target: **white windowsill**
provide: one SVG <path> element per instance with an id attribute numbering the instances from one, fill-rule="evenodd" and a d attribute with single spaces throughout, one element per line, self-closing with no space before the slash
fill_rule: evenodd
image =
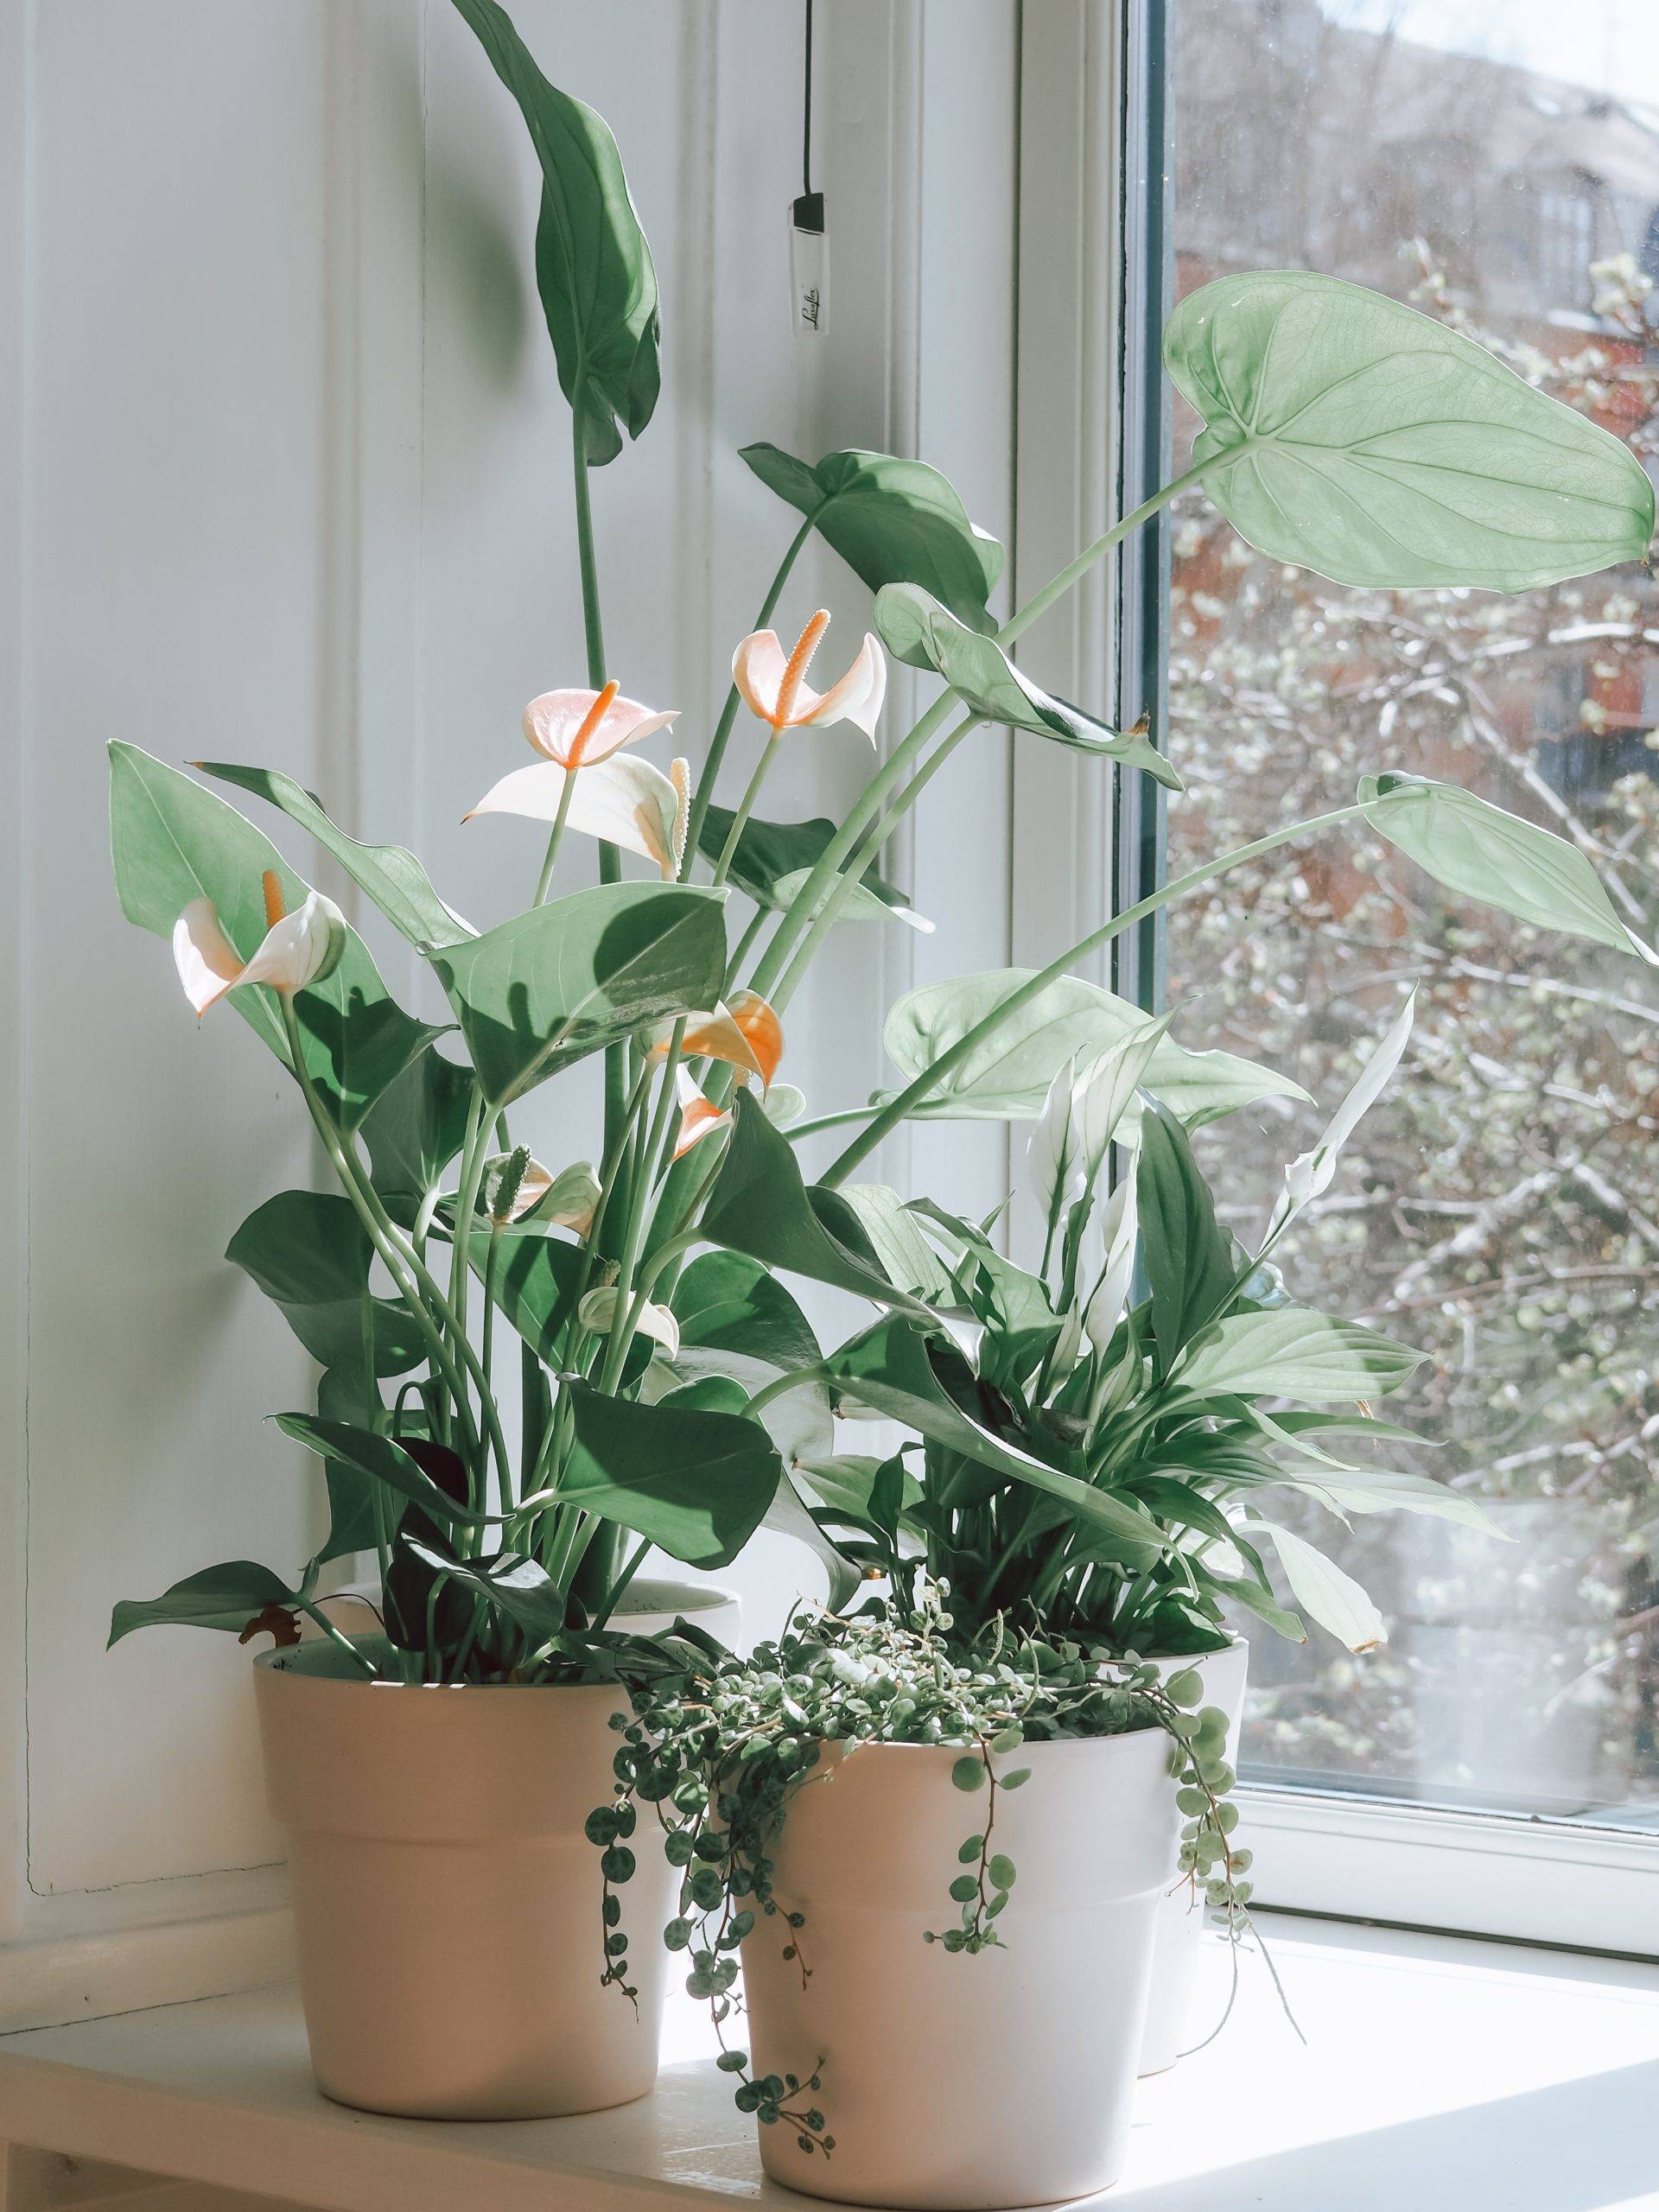
<path id="1" fill-rule="evenodd" d="M 1259 1961 L 1246 1961 L 1237 2012 L 1218 2042 L 1140 2090 L 1129 2175 L 1103 2203 L 1141 2212 L 1628 2212 L 1659 2206 L 1659 1967 L 1264 1916 L 1279 1969 L 1309 2042 L 1304 2050 L 1282 2019 Z M 733 2111 L 728 2084 L 702 2056 L 707 2031 L 689 2001 L 671 2015 L 667 2065 L 657 2096 L 614 2112 L 558 2122 L 460 2126 L 390 2120 L 333 2107 L 311 2088 L 296 1999 L 283 1988 L 0 2037 L 0 2140 L 336 2212 L 588 2212 L 721 2203 L 800 2208 L 809 2201 L 761 2182 L 749 2122 Z"/>

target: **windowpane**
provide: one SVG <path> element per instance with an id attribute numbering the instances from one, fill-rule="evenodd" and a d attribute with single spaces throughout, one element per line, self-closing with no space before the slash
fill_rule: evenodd
<path id="1" fill-rule="evenodd" d="M 1641 964 L 1460 905 L 1370 836 L 1328 837 L 1177 906 L 1169 923 L 1169 999 L 1187 1005 L 1186 1036 L 1258 1057 L 1295 1076 L 1329 1110 L 1415 979 L 1423 985 L 1408 1062 L 1281 1258 L 1294 1294 L 1412 1338 L 1430 1360 L 1389 1408 L 1435 1441 L 1396 1459 L 1489 1498 L 1506 1542 L 1434 1521 L 1373 1515 L 1340 1530 L 1337 1557 L 1369 1587 L 1392 1624 L 1386 1649 L 1353 1659 L 1319 1633 L 1306 1650 L 1258 1635 L 1245 1768 L 1261 1779 L 1659 1829 L 1659 983 Z M 1474 0 L 1183 0 L 1172 10 L 1173 235 L 1179 291 L 1246 266 L 1304 266 L 1364 282 L 1473 333 L 1517 368 L 1653 456 L 1659 443 L 1659 26 L 1648 3 Z M 1171 869 L 1351 798 L 1363 769 L 1393 766 L 1459 782 L 1565 834 L 1595 860 L 1626 918 L 1650 940 L 1659 912 L 1659 594 L 1635 569 L 1531 595 L 1353 594 L 1255 555 L 1195 496 L 1173 518 L 1170 741 L 1190 789 L 1171 809 Z M 1305 1147 L 1324 1116 L 1295 1108 L 1236 1116 L 1200 1140 L 1236 1229 L 1258 1233 L 1285 1160 Z M 1182 468 L 1193 424 L 1177 416 L 1174 466 Z"/>

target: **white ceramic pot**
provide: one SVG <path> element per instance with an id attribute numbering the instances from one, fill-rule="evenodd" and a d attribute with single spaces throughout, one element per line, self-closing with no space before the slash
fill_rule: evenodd
<path id="1" fill-rule="evenodd" d="M 671 1629 L 677 1618 L 683 1617 L 729 1649 L 735 1649 L 741 1624 L 741 1604 L 736 1594 L 716 1586 L 639 1577 L 629 1585 L 612 1617 L 610 1626 L 633 1635 L 659 1635 Z"/>
<path id="2" fill-rule="evenodd" d="M 1179 1823 L 1178 1812 L 1168 1867 L 1168 1883 L 1159 1904 L 1153 1971 L 1139 2071 L 1143 2076 L 1167 2070 L 1201 2031 L 1192 2019 L 1204 1924 L 1203 1902 L 1186 1881 L 1177 1884 Z M 1192 1656 L 1155 1660 L 1160 1677 L 1166 1680 L 1186 1669 L 1195 1669 L 1204 1680 L 1204 1705 L 1221 1708 L 1228 1718 L 1227 1758 L 1236 1768 L 1249 1650 L 1243 1638 L 1236 1638 L 1225 1650 Z"/>
<path id="3" fill-rule="evenodd" d="M 289 1835 L 302 1997 L 315 2074 L 323 2093 L 346 2105 L 413 2117 L 505 2120 L 597 2111 L 646 2094 L 655 2082 L 665 1967 L 659 1931 L 672 1912 L 676 1878 L 660 1852 L 639 1847 L 638 1872 L 619 1891 L 639 2010 L 615 1986 L 603 1987 L 601 1855 L 582 1832 L 589 1812 L 611 1800 L 616 1736 L 608 1719 L 626 1703 L 611 1687 L 416 1686 L 362 1680 L 335 1645 L 308 1643 L 261 1656 L 254 1671 L 270 1807 Z"/>
<path id="4" fill-rule="evenodd" d="M 822 2109 L 836 2145 L 832 2156 L 804 2152 L 786 2122 L 760 2126 L 761 2162 L 769 2176 L 805 2193 L 863 2204 L 966 2212 L 1053 2202 L 1103 2190 L 1118 2178 L 1124 2159 L 1160 1893 L 1166 1884 L 1175 1804 L 1167 1736 L 1156 1729 L 1110 1738 L 1032 1744 L 1000 1763 L 1032 1770 L 1024 1787 L 997 1794 L 991 1840 L 1016 1866 L 1012 1900 L 996 1924 L 1006 1948 L 952 1955 L 923 1936 L 961 1925 L 949 1891 L 963 1840 L 984 1825 L 988 1794 L 959 1790 L 950 1779 L 958 1749 L 870 1745 L 842 1758 L 835 1746 L 790 1802 L 772 1859 L 778 1903 L 806 1916 L 797 1938 L 810 1978 L 780 1955 L 790 1931 L 764 1917 L 742 1948 L 753 2071 L 809 2076 L 821 2060 L 822 2087 L 807 2100 Z"/>

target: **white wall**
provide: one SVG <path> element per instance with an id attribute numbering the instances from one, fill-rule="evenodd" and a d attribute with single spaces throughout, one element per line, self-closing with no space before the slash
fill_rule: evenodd
<path id="1" fill-rule="evenodd" d="M 458 817 L 521 753 L 518 710 L 532 691 L 582 677 L 564 411 L 529 272 L 537 180 L 521 124 L 467 29 L 438 0 L 10 0 L 0 28 L 0 683 L 7 735 L 0 1152 L 10 1166 L 12 1262 L 0 1282 L 5 1447 L 0 1464 L 0 2019 L 54 2019 L 259 1977 L 281 1954 L 276 1845 L 260 1804 L 243 1655 L 226 1640 L 166 1631 L 102 1654 L 109 1605 L 224 1555 L 298 1560 L 317 1522 L 314 1478 L 260 1416 L 304 1397 L 306 1367 L 280 1320 L 219 1256 L 246 1211 L 310 1168 L 286 1079 L 233 1019 L 192 1024 L 162 944 L 124 926 L 108 878 L 101 752 L 118 734 L 176 762 L 199 754 L 276 763 L 316 788 L 351 829 L 419 845 L 446 896 L 482 925 L 522 903 L 538 843 L 530 826 Z M 998 0 L 844 0 L 820 12 L 818 169 L 830 201 L 834 293 L 830 337 L 803 345 L 787 327 L 785 206 L 798 186 L 800 9 L 775 0 L 520 0 L 517 20 L 550 74 L 613 120 L 663 279 L 665 390 L 647 437 L 594 480 L 611 664 L 629 690 L 683 711 L 696 750 L 791 525 L 734 455 L 762 436 L 809 456 L 847 442 L 925 453 L 1000 535 L 1010 523 L 1017 11 Z M 791 1016 L 789 1071 L 819 1109 L 854 1102 L 881 1079 L 876 1017 L 912 978 L 1001 963 L 1010 947 L 1010 780 L 1006 738 L 981 734 L 894 855 L 939 935 L 850 929 Z M 864 772 L 855 734 L 791 743 L 766 802 L 775 814 L 836 810 Z M 923 1135 L 928 1185 L 944 1198 L 991 1197 L 1006 1173 L 1001 1130 L 931 1128 Z M 779 626 L 830 606 L 833 661 L 868 618 L 856 581 L 816 555 L 790 588 Z M 576 1152 L 564 1085 L 537 1109 L 553 1157 Z M 413 960 L 371 929 L 393 988 L 414 998 Z"/>

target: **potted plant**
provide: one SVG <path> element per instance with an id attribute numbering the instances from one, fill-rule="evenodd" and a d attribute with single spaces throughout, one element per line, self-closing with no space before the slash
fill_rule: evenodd
<path id="1" fill-rule="evenodd" d="M 269 1198 L 234 1235 L 229 1255 L 272 1297 L 323 1370 L 316 1409 L 276 1416 L 324 1470 L 330 1533 L 296 1576 L 231 1561 L 116 1611 L 111 1637 L 170 1622 L 276 1639 L 255 1670 L 272 1800 L 293 1836 L 305 1999 L 320 2081 L 346 2101 L 450 2116 L 584 2109 L 641 2093 L 655 2068 L 656 2018 L 644 1965 L 624 2008 L 594 1966 L 646 1949 L 613 1896 L 597 1947 L 598 1884 L 637 1873 L 642 1925 L 662 1914 L 672 1865 L 617 1830 L 599 1862 L 577 1841 L 608 1768 L 607 1723 L 718 1649 L 690 1623 L 643 1637 L 620 1625 L 647 1552 L 718 1570 L 766 1518 L 816 1547 L 841 1600 L 855 1578 L 804 1503 L 804 1467 L 823 1458 L 831 1396 L 875 1403 L 883 1367 L 923 1398 L 952 1399 L 933 1362 L 941 1310 L 907 1281 L 893 1242 L 913 1228 L 889 1194 L 848 1178 L 888 1128 L 913 1111 L 1025 1113 L 1024 1092 L 984 1070 L 1012 1048 L 1025 1081 L 1119 1040 L 1123 1009 L 1103 998 L 1050 1014 L 1074 963 L 1198 880 L 1347 822 L 1362 822 L 1469 896 L 1633 950 L 1587 862 L 1547 832 L 1443 784 L 1370 776 L 1353 805 L 1216 857 L 1027 975 L 997 978 L 899 1039 L 905 1087 L 877 1105 L 821 1183 L 808 1184 L 794 1147 L 817 1126 L 779 1082 L 785 1016 L 813 957 L 840 920 L 903 917 L 907 901 L 875 871 L 884 841 L 957 746 L 993 721 L 1180 785 L 1144 729 L 1120 731 L 1045 692 L 1008 656 L 1023 628 L 1176 493 L 1173 483 L 1088 547 L 994 635 L 987 608 L 1003 558 L 933 469 L 898 457 L 846 451 L 810 466 L 764 444 L 744 458 L 798 517 L 697 773 L 644 757 L 674 716 L 622 695 L 607 664 L 590 519 L 591 473 L 648 427 L 659 378 L 655 271 L 602 120 L 548 83 L 493 0 L 455 0 L 524 116 L 544 180 L 536 271 L 568 400 L 587 652 L 585 682 L 543 693 L 524 710 L 533 761 L 491 785 L 474 813 L 526 817 L 547 830 L 528 906 L 480 931 L 452 911 L 411 853 L 353 838 L 292 780 L 259 766 L 199 764 L 305 830 L 426 964 L 437 1021 L 398 1007 L 352 923 L 212 789 L 124 743 L 111 748 L 116 880 L 128 918 L 167 938 L 197 1014 L 227 999 L 296 1083 L 333 1185 Z M 1640 555 L 1652 524 L 1652 489 L 1628 453 L 1460 338 L 1350 285 L 1267 276 L 1214 285 L 1178 311 L 1166 355 L 1210 423 L 1189 475 L 1258 544 L 1354 581 L 1525 585 Z M 755 810 L 777 745 L 841 721 L 874 736 L 886 690 L 883 647 L 942 679 L 939 696 L 881 761 L 841 822 L 768 823 Z M 813 614 L 790 647 L 769 626 L 802 547 L 817 536 L 876 591 L 876 627 L 823 694 L 806 681 L 829 618 Z M 508 1124 L 520 1099 L 588 1058 L 604 1063 L 604 1123 L 595 1161 L 538 1162 Z M 827 1360 L 779 1272 L 854 1292 L 894 1318 Z M 333 1561 L 373 1555 L 383 1634 L 348 1637 L 321 1602 Z M 1127 1511 L 1112 1491 L 1024 1454 L 1020 1473 L 1105 1532 Z M 1186 1711 L 1151 1675 L 1077 1689 L 1091 1720 Z M 716 779 L 740 725 L 753 741 L 743 798 L 722 810 Z M 597 842 L 599 884 L 553 894 L 575 837 Z M 1215 1746 L 1214 1724 L 1164 1718 L 1166 1732 Z M 726 918 L 734 894 L 753 910 L 734 940 Z"/>

